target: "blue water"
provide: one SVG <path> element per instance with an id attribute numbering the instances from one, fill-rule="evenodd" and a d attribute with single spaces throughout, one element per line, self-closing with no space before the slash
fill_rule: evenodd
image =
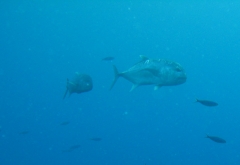
<path id="1" fill-rule="evenodd" d="M 1 92 L 0 101 L 0 165 L 7 165 L 114 165 L 217 165 L 240 165 L 240 110 L 239 96 L 240 28 L 240 1 L 175 1 L 67 1 L 61 0 L 17 1 L 0 1 L 0 16 L 1 20 L 0 33 L 0 88 Z M 143 55 L 153 58 L 163 58 L 178 62 L 184 67 L 188 77 L 187 82 L 179 86 L 163 87 L 154 92 L 153 86 L 142 86 L 129 93 L 132 84 L 121 77 L 117 82 L 111 92 L 108 90 L 114 77 L 112 63 L 121 71 L 126 70 L 139 61 L 139 55 Z M 73 94 L 64 100 L 62 98 L 66 88 L 66 79 L 73 77 L 76 71 L 90 75 L 93 79 L 94 87 L 92 91 L 81 94 Z M 196 98 L 212 100 L 220 104 L 216 107 L 207 107 L 194 102 Z M 206 134 L 220 137 L 226 140 L 227 144 L 219 144 L 205 138 Z M 100 60 L 107 56 L 114 56 L 115 60 L 111 62 L 104 62 Z M 75 145 L 81 145 L 71 152 L 62 152 Z M 88 138 L 100 137 L 102 141 L 93 141 Z M 66 125 L 60 125 L 66 121 L 70 123 Z"/>

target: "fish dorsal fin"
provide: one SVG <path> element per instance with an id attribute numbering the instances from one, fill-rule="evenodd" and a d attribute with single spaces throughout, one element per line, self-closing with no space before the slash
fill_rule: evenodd
<path id="1" fill-rule="evenodd" d="M 143 55 L 140 55 L 141 61 L 145 61 L 150 59 L 149 58 Z"/>
<path id="2" fill-rule="evenodd" d="M 131 92 L 140 85 L 136 84 L 133 84 L 133 85 L 130 91 Z"/>
<path id="3" fill-rule="evenodd" d="M 140 55 L 140 59 L 142 59 L 140 61 L 134 64 L 135 65 L 137 65 L 138 64 L 146 61 L 150 59 L 149 58 L 143 55 Z"/>

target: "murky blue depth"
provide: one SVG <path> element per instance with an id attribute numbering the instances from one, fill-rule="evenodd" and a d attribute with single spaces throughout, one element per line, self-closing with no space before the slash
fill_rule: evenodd
<path id="1" fill-rule="evenodd" d="M 239 101 L 240 63 L 240 2 L 236 1 L 153 1 L 68 1 L 58 0 L 12 1 L 0 1 L 0 92 L 0 165 L 7 165 L 147 165 L 240 165 L 240 105 Z M 130 92 L 132 84 L 120 77 L 112 90 L 109 89 L 114 78 L 113 64 L 121 71 L 125 71 L 141 60 L 138 55 L 143 55 L 153 59 L 166 59 L 181 64 L 187 76 L 187 82 L 177 86 L 164 86 L 155 91 L 151 85 L 140 86 Z M 71 79 L 77 73 L 90 75 L 93 82 L 93 90 L 78 94 L 74 93 L 69 97 L 63 98 L 67 83 L 67 78 Z M 198 99 L 215 101 L 219 105 L 210 107 L 195 102 Z M 218 143 L 206 137 L 208 135 L 224 139 L 225 143 Z M 114 57 L 113 60 L 101 60 L 106 57 Z"/>

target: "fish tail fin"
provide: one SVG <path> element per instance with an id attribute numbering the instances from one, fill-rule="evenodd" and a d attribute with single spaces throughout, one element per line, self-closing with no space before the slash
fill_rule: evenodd
<path id="1" fill-rule="evenodd" d="M 68 91 L 68 86 L 69 80 L 67 78 L 67 84 L 65 94 L 64 94 L 63 98 L 64 100 L 66 96 L 69 90 Z"/>
<path id="2" fill-rule="evenodd" d="M 114 79 L 111 85 L 109 90 L 111 90 L 115 84 L 118 79 L 120 75 L 115 65 L 113 65 L 114 75 Z"/>

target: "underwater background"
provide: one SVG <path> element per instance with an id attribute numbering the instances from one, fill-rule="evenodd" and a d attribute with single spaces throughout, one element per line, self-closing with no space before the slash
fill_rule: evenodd
<path id="1" fill-rule="evenodd" d="M 0 84 L 0 165 L 74 165 L 78 164 L 91 165 L 171 165 L 179 164 L 210 165 L 240 165 L 240 104 L 239 100 L 240 44 L 240 1 L 217 0 L 187 1 L 168 0 L 160 1 L 155 0 L 93 1 L 37 0 L 29 1 L 25 0 L 19 1 L 10 0 L 0 2 L 0 75 L 1 79 Z M 167 59 L 181 63 L 187 74 L 187 82 L 178 86 L 161 87 L 157 92 L 153 90 L 154 86 L 142 86 L 129 93 L 132 83 L 120 77 L 113 89 L 108 91 L 114 76 L 112 65 L 116 65 L 119 71 L 125 71 L 140 60 L 139 55 L 144 55 L 150 58 L 160 58 Z M 66 80 L 73 77 L 76 72 L 89 74 L 93 80 L 93 90 L 82 94 L 73 94 L 63 100 L 63 96 L 66 89 Z M 216 101 L 219 105 L 215 107 L 207 107 L 195 102 L 196 98 Z M 228 143 L 224 144 L 216 143 L 206 138 L 206 134 L 220 137 L 225 139 Z M 116 57 L 113 61 L 102 61 L 101 59 L 108 56 Z"/>

